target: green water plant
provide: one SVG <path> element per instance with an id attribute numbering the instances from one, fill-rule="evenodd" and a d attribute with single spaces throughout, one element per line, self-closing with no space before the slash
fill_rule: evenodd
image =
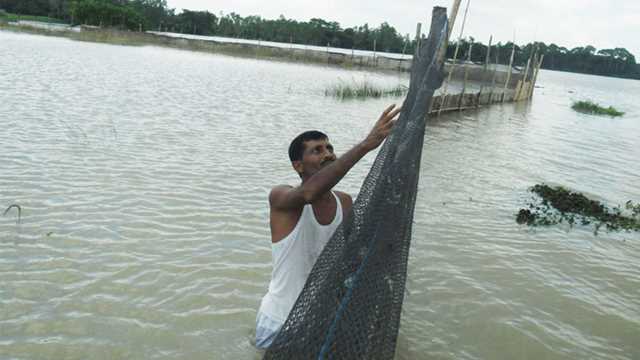
<path id="1" fill-rule="evenodd" d="M 620 206 L 610 208 L 598 201 L 590 199 L 580 193 L 571 191 L 561 186 L 552 187 L 545 184 L 538 184 L 529 189 L 534 195 L 526 208 L 520 209 L 516 217 L 516 222 L 520 224 L 526 224 L 530 226 L 548 226 L 566 222 L 571 226 L 578 225 L 593 225 L 595 235 L 603 225 L 610 231 L 640 231 L 640 203 L 636 204 L 631 201 L 626 202 L 624 211 Z"/>
<path id="2" fill-rule="evenodd" d="M 578 101 L 573 103 L 572 108 L 576 111 L 589 114 L 602 115 L 606 115 L 614 117 L 623 116 L 625 112 L 622 112 L 612 107 L 613 106 L 605 107 L 601 106 L 598 104 L 588 100 L 584 101 Z"/>
<path id="3" fill-rule="evenodd" d="M 325 96 L 331 96 L 341 100 L 374 98 L 389 97 L 399 97 L 404 95 L 408 92 L 408 87 L 401 85 L 391 88 L 383 88 L 370 83 L 366 81 L 362 81 L 364 82 L 348 84 L 342 83 L 331 86 L 325 90 Z"/>

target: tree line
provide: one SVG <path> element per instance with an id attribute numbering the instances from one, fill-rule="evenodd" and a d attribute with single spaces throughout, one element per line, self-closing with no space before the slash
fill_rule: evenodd
<path id="1" fill-rule="evenodd" d="M 316 18 L 306 21 L 298 21 L 281 16 L 276 19 L 265 19 L 259 16 L 241 16 L 235 13 L 217 15 L 207 11 L 192 11 L 184 9 L 179 13 L 167 6 L 166 0 L 0 0 L 0 8 L 10 13 L 43 16 L 61 19 L 72 24 L 83 24 L 137 31 L 142 30 L 156 30 L 199 35 L 211 35 L 281 42 L 291 42 L 311 45 L 412 54 L 417 42 L 408 34 L 402 35 L 392 26 L 385 22 L 376 27 L 370 27 L 367 23 L 361 26 L 342 28 L 339 23 Z M 533 52 L 545 56 L 542 68 L 546 69 L 640 79 L 640 69 L 633 55 L 625 48 L 604 49 L 598 50 L 591 45 L 569 49 L 558 45 L 535 42 L 521 46 L 509 42 L 491 45 L 490 62 L 509 64 L 511 50 L 515 47 L 514 65 L 523 67 Z M 489 46 L 470 38 L 460 40 L 459 58 L 466 59 L 476 62 L 484 62 Z M 447 52 L 448 57 L 452 59 L 456 43 L 452 42 Z"/>

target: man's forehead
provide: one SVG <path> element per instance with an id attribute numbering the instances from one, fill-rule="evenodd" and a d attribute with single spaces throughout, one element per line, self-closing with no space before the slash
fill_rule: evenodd
<path id="1" fill-rule="evenodd" d="M 313 148 L 319 145 L 330 145 L 329 139 L 319 139 L 315 140 L 308 140 L 303 143 L 305 147 L 305 149 L 308 149 Z"/>

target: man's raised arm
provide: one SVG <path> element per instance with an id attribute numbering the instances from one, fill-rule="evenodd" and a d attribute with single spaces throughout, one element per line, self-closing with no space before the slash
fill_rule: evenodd
<path id="1" fill-rule="evenodd" d="M 368 153 L 378 147 L 386 138 L 390 133 L 396 121 L 395 117 L 400 112 L 401 108 L 395 108 L 395 104 L 386 108 L 366 138 L 344 154 L 328 165 L 322 168 L 299 186 L 295 187 L 285 186 L 278 186 L 273 188 L 269 196 L 270 204 L 272 208 L 283 210 L 299 208 L 312 202 L 334 187 L 358 161 Z"/>

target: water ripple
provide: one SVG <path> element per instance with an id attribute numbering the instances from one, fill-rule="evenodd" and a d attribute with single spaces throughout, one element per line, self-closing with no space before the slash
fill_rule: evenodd
<path id="1" fill-rule="evenodd" d="M 245 59 L 149 47 L 123 47 L 1 32 L 0 72 L 8 85 L 1 96 L 0 206 L 18 203 L 24 209 L 19 225 L 14 213 L 0 219 L 0 354 L 13 358 L 259 358 L 251 343 L 256 308 L 266 289 L 271 271 L 267 195 L 273 184 L 298 182 L 286 156 L 289 140 L 305 129 L 325 130 L 340 153 L 363 137 L 390 99 L 342 103 L 323 96 L 324 89 L 337 81 L 364 80 L 392 86 L 407 82 L 407 75 L 376 74 L 336 68 Z M 542 71 L 540 80 L 544 87 L 529 104 L 508 104 L 431 119 L 427 129 L 397 357 L 401 359 L 430 358 L 466 359 L 581 358 L 631 359 L 640 357 L 640 314 L 640 240 L 636 233 L 603 233 L 596 237 L 587 228 L 526 229 L 515 224 L 514 215 L 529 197 L 527 188 L 540 181 L 581 190 L 613 206 L 638 197 L 640 111 L 632 95 L 640 91 L 638 82 Z M 625 118 L 613 119 L 577 114 L 569 108 L 573 96 L 598 98 L 627 112 Z M 374 158 L 371 153 L 343 179 L 339 187 L 355 196 Z"/>

